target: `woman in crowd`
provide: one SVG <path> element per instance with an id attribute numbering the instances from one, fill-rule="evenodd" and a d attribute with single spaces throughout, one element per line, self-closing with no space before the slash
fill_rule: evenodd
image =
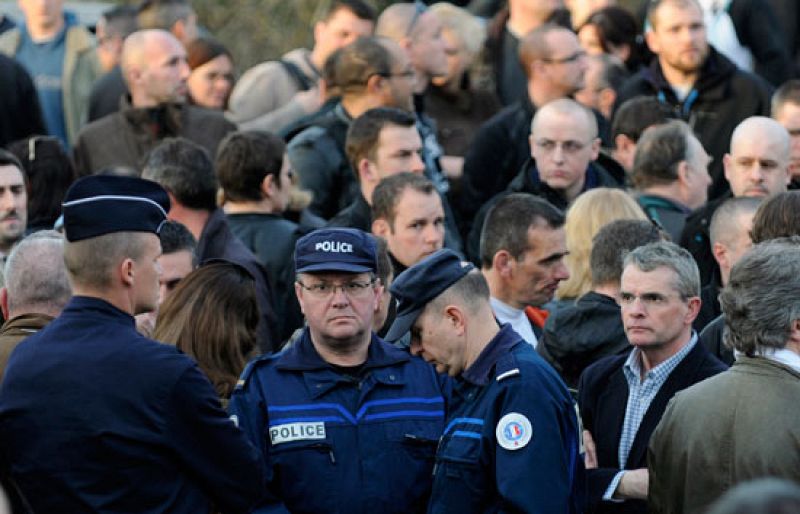
<path id="1" fill-rule="evenodd" d="M 591 273 L 589 262 L 593 238 L 604 225 L 619 219 L 632 219 L 647 220 L 646 215 L 632 197 L 621 189 L 598 188 L 586 192 L 577 198 L 567 212 L 565 224 L 566 241 L 569 253 L 564 259 L 571 276 L 561 283 L 555 295 L 558 301 L 573 301 L 591 290 Z"/>
<path id="2" fill-rule="evenodd" d="M 446 2 L 433 4 L 430 9 L 437 17 L 442 25 L 442 37 L 444 41 L 448 64 L 448 75 L 432 78 L 432 86 L 426 98 L 426 111 L 436 122 L 438 130 L 437 137 L 447 156 L 463 156 L 477 128 L 486 120 L 499 110 L 500 106 L 494 95 L 486 88 L 478 87 L 475 80 L 476 76 L 472 68 L 483 46 L 486 36 L 485 28 L 479 19 L 465 10 Z"/>
<path id="3" fill-rule="evenodd" d="M 598 10 L 591 14 L 578 30 L 578 36 L 581 44 L 589 55 L 608 54 L 618 57 L 624 63 L 629 72 L 635 73 L 650 60 L 648 52 L 643 42 L 636 19 L 629 11 L 621 7 L 611 6 Z"/>
<path id="4" fill-rule="evenodd" d="M 233 263 L 220 261 L 209 263 L 194 271 L 182 280 L 160 308 L 154 334 L 154 339 L 174 345 L 185 353 L 193 357 L 209 379 L 223 403 L 227 402 L 246 363 L 256 348 L 256 332 L 259 316 L 253 277 L 242 267 Z"/>
<path id="5" fill-rule="evenodd" d="M 218 41 L 208 36 L 202 36 L 189 43 L 187 50 L 187 58 L 191 73 L 187 82 L 191 99 L 194 104 L 211 109 L 222 110 L 226 108 L 234 83 L 234 66 L 232 57 L 228 50 Z"/>

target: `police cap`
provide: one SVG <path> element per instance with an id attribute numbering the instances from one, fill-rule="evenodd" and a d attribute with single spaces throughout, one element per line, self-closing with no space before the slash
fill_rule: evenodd
<path id="1" fill-rule="evenodd" d="M 398 301 L 397 315 L 385 338 L 389 342 L 399 340 L 411 327 L 428 302 L 432 300 L 475 268 L 472 264 L 465 262 L 452 250 L 442 249 L 420 261 L 400 274 L 391 285 L 390 291 Z"/>
<path id="2" fill-rule="evenodd" d="M 164 189 L 157 183 L 139 178 L 104 175 L 94 175 L 77 180 L 68 190 L 65 196 L 63 206 L 63 220 L 66 239 L 73 242 L 117 232 L 151 232 L 157 234 L 165 220 L 170 207 L 169 197 Z"/>
<path id="3" fill-rule="evenodd" d="M 323 272 L 345 272 L 354 273 L 375 272 L 377 267 L 377 256 L 376 244 L 373 236 L 357 229 L 345 228 L 327 228 L 314 231 L 299 239 L 296 244 L 294 257 L 296 273 Z"/>

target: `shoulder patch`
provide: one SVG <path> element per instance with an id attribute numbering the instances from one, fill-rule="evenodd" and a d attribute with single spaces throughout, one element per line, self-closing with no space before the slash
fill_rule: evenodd
<path id="1" fill-rule="evenodd" d="M 238 390 L 244 388 L 255 369 L 267 362 L 271 361 L 276 354 L 269 354 L 260 356 L 252 360 L 247 363 L 235 386 L 234 390 Z"/>
<path id="2" fill-rule="evenodd" d="M 503 416 L 497 424 L 495 435 L 498 443 L 501 447 L 507 450 L 518 450 L 523 448 L 531 441 L 533 434 L 531 421 L 521 413 L 512 412 Z"/>
<path id="3" fill-rule="evenodd" d="M 520 375 L 520 371 L 519 368 L 516 368 L 502 373 L 496 377 L 496 381 L 499 382 L 506 379 L 511 377 Z"/>

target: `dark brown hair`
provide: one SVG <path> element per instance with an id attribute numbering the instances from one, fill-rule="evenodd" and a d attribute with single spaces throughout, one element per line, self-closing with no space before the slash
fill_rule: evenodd
<path id="1" fill-rule="evenodd" d="M 254 279 L 246 270 L 237 264 L 226 262 L 213 262 L 194 271 L 181 281 L 173 292 L 161 306 L 154 334 L 155 339 L 173 345 L 195 359 L 222 399 L 229 398 L 239 377 L 256 346 L 256 330 L 259 318 Z"/>

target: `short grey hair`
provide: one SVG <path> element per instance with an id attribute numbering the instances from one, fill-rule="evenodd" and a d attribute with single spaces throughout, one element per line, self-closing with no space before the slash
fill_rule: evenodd
<path id="1" fill-rule="evenodd" d="M 691 254 L 685 249 L 671 242 L 661 241 L 637 247 L 625 256 L 624 267 L 632 265 L 645 272 L 650 272 L 662 267 L 668 268 L 675 272 L 676 276 L 674 287 L 683 299 L 700 296 L 701 284 L 697 265 Z"/>
<path id="2" fill-rule="evenodd" d="M 719 297 L 726 322 L 724 340 L 727 345 L 749 356 L 757 354 L 768 348 L 780 349 L 785 347 L 793 322 L 800 319 L 800 297 L 797 293 L 800 288 L 800 236 L 767 241 L 755 246 L 732 268 L 729 281 Z"/>
<path id="3" fill-rule="evenodd" d="M 34 312 L 46 314 L 54 314 L 60 312 L 72 296 L 72 291 L 68 278 L 64 261 L 64 240 L 62 235 L 55 231 L 49 230 L 34 233 L 23 239 L 11 252 L 6 262 L 4 270 L 8 295 L 8 309 L 15 315 Z"/>

